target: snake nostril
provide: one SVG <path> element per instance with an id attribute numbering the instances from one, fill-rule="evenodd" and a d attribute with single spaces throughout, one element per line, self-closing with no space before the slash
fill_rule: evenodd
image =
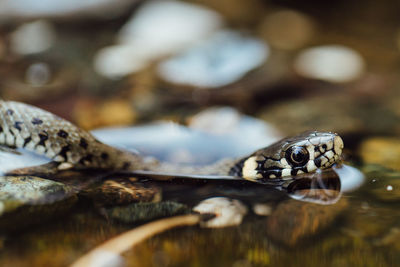
<path id="1" fill-rule="evenodd" d="M 316 158 L 314 161 L 314 165 L 315 163 L 316 167 L 320 168 L 321 166 L 322 161 L 321 163 L 321 157 Z"/>

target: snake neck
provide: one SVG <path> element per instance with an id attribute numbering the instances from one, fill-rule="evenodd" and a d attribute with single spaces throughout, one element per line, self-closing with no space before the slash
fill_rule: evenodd
<path id="1" fill-rule="evenodd" d="M 142 160 L 142 169 L 140 170 L 151 171 L 157 173 L 175 174 L 186 175 L 194 175 L 192 174 L 201 175 L 224 176 L 235 176 L 240 177 L 239 172 L 235 172 L 237 164 L 240 164 L 240 160 L 230 159 L 223 159 L 212 164 L 195 166 L 189 165 L 183 165 L 165 162 L 161 162 L 154 160 Z"/>

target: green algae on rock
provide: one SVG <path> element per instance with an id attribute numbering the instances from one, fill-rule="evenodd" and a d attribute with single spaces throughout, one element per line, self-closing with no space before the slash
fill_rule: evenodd
<path id="1" fill-rule="evenodd" d="M 0 176 L 0 228 L 5 229 L 13 229 L 38 222 L 64 212 L 73 206 L 77 199 L 71 188 L 61 183 L 32 176 Z"/>
<path id="2" fill-rule="evenodd" d="M 125 206 L 120 206 L 109 208 L 104 208 L 101 210 L 104 215 L 109 218 L 126 223 L 132 223 L 148 221 L 159 218 L 172 216 L 175 215 L 187 214 L 191 212 L 190 208 L 183 204 L 175 202 L 169 201 L 164 202 L 154 203 L 136 203 Z"/>

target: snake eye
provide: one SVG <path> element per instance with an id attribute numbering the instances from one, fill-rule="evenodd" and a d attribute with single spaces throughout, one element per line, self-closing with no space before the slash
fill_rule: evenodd
<path id="1" fill-rule="evenodd" d="M 303 147 L 295 146 L 291 147 L 286 151 L 286 152 L 285 156 L 287 160 L 291 165 L 295 167 L 299 167 L 303 166 L 308 162 L 309 158 L 309 154 L 307 150 Z"/>

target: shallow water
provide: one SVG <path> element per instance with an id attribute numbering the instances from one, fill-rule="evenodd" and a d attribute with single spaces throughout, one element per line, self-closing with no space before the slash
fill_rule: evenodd
<path id="1" fill-rule="evenodd" d="M 265 203 L 272 207 L 272 213 L 268 216 L 259 216 L 251 212 L 245 218 L 242 225 L 220 229 L 203 229 L 196 226 L 171 230 L 156 236 L 142 243 L 123 255 L 129 266 L 217 266 L 222 265 L 245 266 L 264 266 L 268 265 L 299 266 L 309 265 L 314 266 L 336 266 L 344 264 L 353 264 L 367 266 L 392 266 L 399 260 L 398 241 L 399 230 L 396 200 L 396 196 L 388 200 L 381 199 L 374 191 L 384 191 L 384 187 L 400 174 L 376 170 L 367 176 L 367 181 L 362 187 L 353 192 L 343 193 L 339 201 L 331 205 L 323 205 L 293 200 L 287 197 L 285 193 L 249 183 L 241 184 L 233 183 L 229 186 L 223 182 L 202 182 L 190 183 L 182 181 L 157 183 L 164 189 L 164 200 L 171 200 L 192 205 L 207 197 L 216 196 L 226 196 L 242 200 L 250 209 L 254 203 Z M 27 262 L 37 265 L 66 265 L 88 250 L 112 237 L 139 224 L 126 224 L 110 219 L 105 219 L 95 212 L 92 204 L 83 200 L 81 204 L 59 218 L 14 232 L 3 237 L 0 264 L 7 266 L 26 266 Z"/>

